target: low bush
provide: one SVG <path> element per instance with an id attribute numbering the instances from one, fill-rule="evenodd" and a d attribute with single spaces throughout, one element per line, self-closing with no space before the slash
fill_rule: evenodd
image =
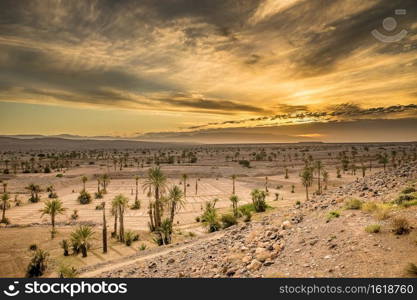
<path id="1" fill-rule="evenodd" d="M 397 217 L 399 218 L 394 218 L 392 221 L 393 232 L 398 235 L 406 234 L 410 232 L 411 228 L 407 219 Z"/>
<path id="2" fill-rule="evenodd" d="M 414 187 L 407 187 L 401 192 L 404 194 L 408 194 L 413 193 L 417 191 Z"/>
<path id="3" fill-rule="evenodd" d="M 332 219 L 340 217 L 340 213 L 337 211 L 332 211 L 328 213 L 327 218 L 328 221 L 332 220 Z"/>
<path id="4" fill-rule="evenodd" d="M 39 277 L 43 275 L 47 268 L 47 265 L 49 254 L 48 252 L 41 249 L 37 249 L 34 253 L 32 258 L 28 265 L 26 272 L 26 277 L 32 278 L 35 277 Z"/>
<path id="5" fill-rule="evenodd" d="M 379 233 L 380 231 L 380 225 L 378 224 L 371 224 L 373 225 L 369 225 L 365 227 L 365 231 L 369 233 Z"/>
<path id="6" fill-rule="evenodd" d="M 224 214 L 221 216 L 221 220 L 223 227 L 223 228 L 227 228 L 236 224 L 237 224 L 237 218 L 232 214 Z"/>
<path id="7" fill-rule="evenodd" d="M 58 271 L 59 277 L 62 278 L 74 278 L 78 277 L 78 272 L 76 268 L 71 266 L 65 265 L 60 265 Z"/>
<path id="8" fill-rule="evenodd" d="M 91 203 L 92 199 L 91 195 L 86 191 L 84 190 L 83 189 L 78 197 L 78 199 L 79 203 L 84 205 L 87 204 Z"/>
<path id="9" fill-rule="evenodd" d="M 139 235 L 135 233 L 134 232 L 129 230 L 130 231 L 125 232 L 125 243 L 127 246 L 131 246 L 132 242 L 135 241 L 139 240 Z"/>
<path id="10" fill-rule="evenodd" d="M 347 201 L 346 200 L 345 205 L 346 209 L 357 210 L 362 208 L 363 202 L 361 200 L 357 199 L 351 199 Z"/>
<path id="11" fill-rule="evenodd" d="M 243 205 L 238 208 L 239 214 L 244 217 L 244 222 L 249 222 L 251 219 L 252 215 L 252 211 L 246 206 L 248 205 Z"/>

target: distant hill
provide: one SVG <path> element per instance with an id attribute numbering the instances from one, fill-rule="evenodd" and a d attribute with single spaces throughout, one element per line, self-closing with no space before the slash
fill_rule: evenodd
<path id="1" fill-rule="evenodd" d="M 108 140 L 100 139 L 82 139 L 50 137 L 29 137 L 19 138 L 2 136 L 0 139 L 0 151 L 18 151 L 41 150 L 56 150 L 60 151 L 65 150 L 84 150 L 101 149 L 105 150 L 116 149 L 132 149 L 136 148 L 141 149 L 160 148 L 185 145 L 188 144 L 175 143 L 153 142 L 129 140 L 124 140 L 118 139 L 114 140 L 106 139 Z"/>

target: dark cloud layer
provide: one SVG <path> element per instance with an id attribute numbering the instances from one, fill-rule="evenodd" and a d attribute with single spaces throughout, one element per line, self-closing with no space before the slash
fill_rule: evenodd
<path id="1" fill-rule="evenodd" d="M 415 75 L 417 71 L 417 13 L 415 0 L 290 0 L 286 1 L 260 0 L 123 0 L 60 1 L 56 0 L 2 0 L 0 4 L 0 101 L 48 104 L 81 107 L 100 107 L 169 113 L 178 112 L 189 114 L 201 113 L 201 117 L 188 118 L 184 124 L 179 116 L 177 129 L 186 128 L 193 130 L 205 128 L 246 126 L 261 127 L 279 123 L 351 121 L 366 118 L 392 118 L 415 115 Z M 390 44 L 378 41 L 370 34 L 374 28 L 387 35 L 393 35 L 406 28 L 408 34 L 402 41 Z M 387 32 L 381 25 L 386 17 L 395 17 L 399 26 L 392 32 Z M 396 9 L 404 9 L 407 13 L 398 17 L 394 14 Z"/>

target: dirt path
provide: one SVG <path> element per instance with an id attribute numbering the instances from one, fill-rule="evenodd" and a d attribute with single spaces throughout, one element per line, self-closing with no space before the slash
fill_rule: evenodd
<path id="1" fill-rule="evenodd" d="M 132 265 L 142 261 L 155 258 L 166 255 L 173 251 L 180 251 L 194 246 L 199 243 L 213 240 L 221 238 L 225 233 L 221 231 L 214 233 L 205 235 L 192 241 L 185 244 L 183 243 L 176 245 L 172 245 L 168 246 L 163 251 L 161 248 L 157 248 L 159 251 L 141 255 L 140 253 L 134 256 L 126 257 L 121 260 L 113 261 L 109 261 L 103 264 L 98 265 L 89 267 L 89 270 L 80 273 L 79 277 L 85 278 L 100 277 L 100 273 L 101 274 L 105 272 L 110 271 Z"/>

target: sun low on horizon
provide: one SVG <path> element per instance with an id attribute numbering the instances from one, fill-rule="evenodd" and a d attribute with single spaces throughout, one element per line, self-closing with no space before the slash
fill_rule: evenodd
<path id="1" fill-rule="evenodd" d="M 213 143 L 324 141 L 328 142 L 369 141 L 417 141 L 417 12 L 414 0 L 385 1 L 381 0 L 274 0 L 262 0 L 82 1 L 6 1 L 0 1 L 0 135 L 55 135 L 66 134 L 95 137 L 117 137 L 164 141 L 189 141 Z"/>

